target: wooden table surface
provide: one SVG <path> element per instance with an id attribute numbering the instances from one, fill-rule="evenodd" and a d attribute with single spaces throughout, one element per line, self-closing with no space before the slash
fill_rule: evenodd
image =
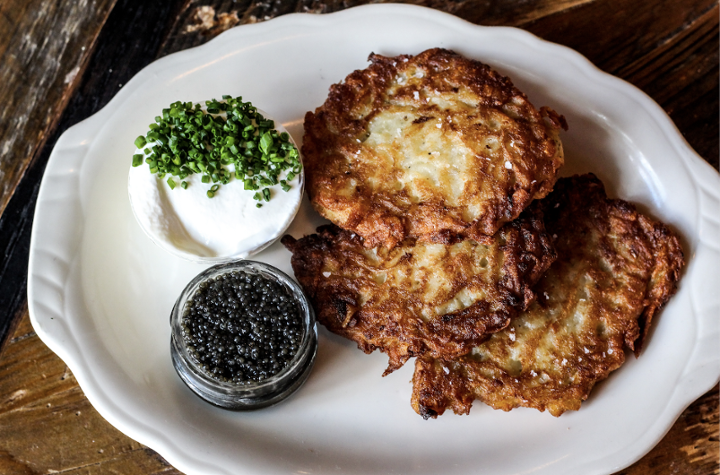
<path id="1" fill-rule="evenodd" d="M 135 474 L 180 473 L 154 452 L 120 433 L 95 412 L 65 364 L 40 341 L 29 324 L 26 295 L 27 260 L 32 220 L 39 184 L 53 144 L 65 129 L 101 109 L 134 74 L 156 58 L 203 43 L 230 27 L 263 21 L 291 12 L 328 13 L 368 2 L 348 0 L 315 1 L 183 0 L 152 2 L 141 0 L 97 0 L 89 1 L 5 0 L 0 3 L 0 299 L 0 474 Z M 477 24 L 515 26 L 579 51 L 601 69 L 626 80 L 644 90 L 662 106 L 694 149 L 717 170 L 719 153 L 718 104 L 718 1 L 710 0 L 421 0 L 411 2 L 449 12 Z M 689 406 L 658 446 L 636 463 L 618 474 L 720 474 L 718 386 Z"/>

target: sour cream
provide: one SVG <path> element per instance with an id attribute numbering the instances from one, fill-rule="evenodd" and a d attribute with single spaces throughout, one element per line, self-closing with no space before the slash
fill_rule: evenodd
<path id="1" fill-rule="evenodd" d="M 131 206 L 138 223 L 150 239 L 163 249 L 177 256 L 196 262 L 221 262 L 248 257 L 259 252 L 274 242 L 288 227 L 299 210 L 304 184 L 304 169 L 289 184 L 292 188 L 287 192 L 283 191 L 280 185 L 270 187 L 271 199 L 258 208 L 253 197 L 256 191 L 244 189 L 244 181 L 233 178 L 228 184 L 220 186 L 212 199 L 206 196 L 212 184 L 201 183 L 201 174 L 190 175 L 185 180 L 188 184 L 187 190 L 177 186 L 172 190 L 167 182 L 168 175 L 162 179 L 151 173 L 147 162 L 137 167 L 130 167 L 128 179 L 128 192 Z M 276 122 L 276 130 L 280 133 L 288 131 Z M 287 172 L 283 172 L 278 179 L 285 179 Z M 291 136 L 290 141 L 295 144 Z M 143 153 L 139 150 L 134 153 Z"/>

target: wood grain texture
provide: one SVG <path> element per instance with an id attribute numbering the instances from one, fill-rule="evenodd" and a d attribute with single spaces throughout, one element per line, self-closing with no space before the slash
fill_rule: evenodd
<path id="1" fill-rule="evenodd" d="M 96 38 L 116 0 L 109 0 L 50 2 L 43 0 L 8 0 L 0 3 L 0 57 L 2 64 L 0 71 L 0 139 L 0 215 L 5 207 L 29 163 L 44 143 L 49 131 L 54 128 L 80 78 L 79 74 L 90 57 Z"/>
<path id="2" fill-rule="evenodd" d="M 206 42 L 229 27 L 266 20 L 291 12 L 329 13 L 368 1 L 321 1 L 179 0 L 151 3 L 140 0 L 119 0 L 97 36 L 92 57 L 84 59 L 77 73 L 71 97 L 50 112 L 50 123 L 35 139 L 35 156 L 0 219 L 0 311 L 14 315 L 15 328 L 0 350 L 0 473 L 9 475 L 59 472 L 65 474 L 180 474 L 153 451 L 129 439 L 104 421 L 89 403 L 66 366 L 35 335 L 29 323 L 24 297 L 29 230 L 39 181 L 54 141 L 65 129 L 102 108 L 128 79 L 153 59 Z M 478 24 L 519 26 L 547 39 L 575 48 L 602 69 L 630 81 L 654 98 L 670 115 L 693 147 L 718 169 L 718 3 L 704 0 L 420 0 L 408 2 L 443 10 Z M 687 409 L 659 445 L 637 463 L 617 473 L 624 475 L 720 475 L 718 391 L 717 386 Z M 11 0 L 16 9 L 6 12 L 7 1 L 0 8 L 0 51 L 5 51 L 13 38 L 14 25 L 33 17 L 38 1 Z M 64 0 L 43 8 L 69 9 L 70 0 Z M 60 13 L 52 20 L 58 24 L 67 21 Z M 7 158 L 3 152 L 0 160 L 22 161 L 22 157 Z M 0 56 L 2 71 L 6 69 L 6 56 Z M 85 29 L 74 42 L 95 30 Z M 0 134 L 0 151 L 8 146 Z M 53 83 L 45 82 L 43 87 L 54 88 Z M 20 67 L 14 74 L 25 74 Z"/>

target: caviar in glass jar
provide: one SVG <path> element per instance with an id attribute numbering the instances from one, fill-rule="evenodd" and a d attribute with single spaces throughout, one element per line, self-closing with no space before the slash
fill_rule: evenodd
<path id="1" fill-rule="evenodd" d="M 278 282 L 266 279 L 262 275 L 233 271 L 216 277 L 201 284 L 186 306 L 182 321 L 183 338 L 191 356 L 197 361 L 204 372 L 216 380 L 240 384 L 263 381 L 275 375 L 288 365 L 298 351 L 303 335 L 303 320 L 297 303 L 290 291 Z"/>
<path id="2" fill-rule="evenodd" d="M 254 261 L 243 260 L 213 266 L 200 273 L 183 289 L 172 310 L 170 320 L 172 331 L 170 349 L 173 366 L 180 378 L 192 392 L 204 400 L 221 408 L 233 410 L 254 410 L 280 403 L 297 391 L 307 379 L 312 369 L 317 353 L 317 326 L 313 309 L 297 282 L 278 269 L 268 264 Z"/>

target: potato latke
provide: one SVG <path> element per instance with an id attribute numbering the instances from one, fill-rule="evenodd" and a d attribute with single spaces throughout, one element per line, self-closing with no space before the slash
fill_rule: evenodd
<path id="1" fill-rule="evenodd" d="M 511 81 L 481 62 L 468 59 L 448 50 L 432 49 L 415 56 L 386 57 L 372 54 L 370 67 L 352 73 L 343 82 L 332 86 L 326 102 L 314 112 L 306 113 L 302 148 L 309 198 L 319 213 L 334 223 L 364 237 L 367 248 L 383 245 L 390 249 L 409 236 L 420 241 L 449 244 L 468 238 L 485 242 L 506 223 L 518 217 L 533 199 L 545 197 L 551 191 L 564 158 L 558 129 L 566 126 L 564 119 L 549 108 L 536 109 Z"/>
<path id="2" fill-rule="evenodd" d="M 467 414 L 475 398 L 497 409 L 509 410 L 519 406 L 532 407 L 558 416 L 568 410 L 577 410 L 589 394 L 593 386 L 624 363 L 624 346 L 638 353 L 654 315 L 675 291 L 684 259 L 678 239 L 666 226 L 637 212 L 634 206 L 624 201 L 607 199 L 601 182 L 593 174 L 558 180 L 553 192 L 539 203 L 543 207 L 547 232 L 552 234 L 558 257 L 534 289 L 539 297 L 504 330 L 493 335 L 467 355 L 453 360 L 417 358 L 413 381 L 412 407 L 424 418 L 435 417 L 451 407 L 456 414 Z"/>
<path id="3" fill-rule="evenodd" d="M 384 247 L 366 248 L 360 236 L 332 225 L 319 228 L 318 233 L 298 240 L 286 235 L 281 242 L 293 253 L 292 264 L 294 272 L 313 305 L 319 321 L 331 331 L 354 341 L 367 354 L 378 348 L 389 356 L 389 364 L 386 374 L 400 367 L 409 357 L 420 355 L 451 357 L 466 353 L 490 334 L 506 327 L 513 316 L 526 307 L 534 297 L 530 288 L 550 265 L 555 255 L 536 206 L 532 206 L 516 220 L 507 224 L 486 245 L 469 240 L 451 245 L 416 242 L 409 238 L 390 250 Z"/>

